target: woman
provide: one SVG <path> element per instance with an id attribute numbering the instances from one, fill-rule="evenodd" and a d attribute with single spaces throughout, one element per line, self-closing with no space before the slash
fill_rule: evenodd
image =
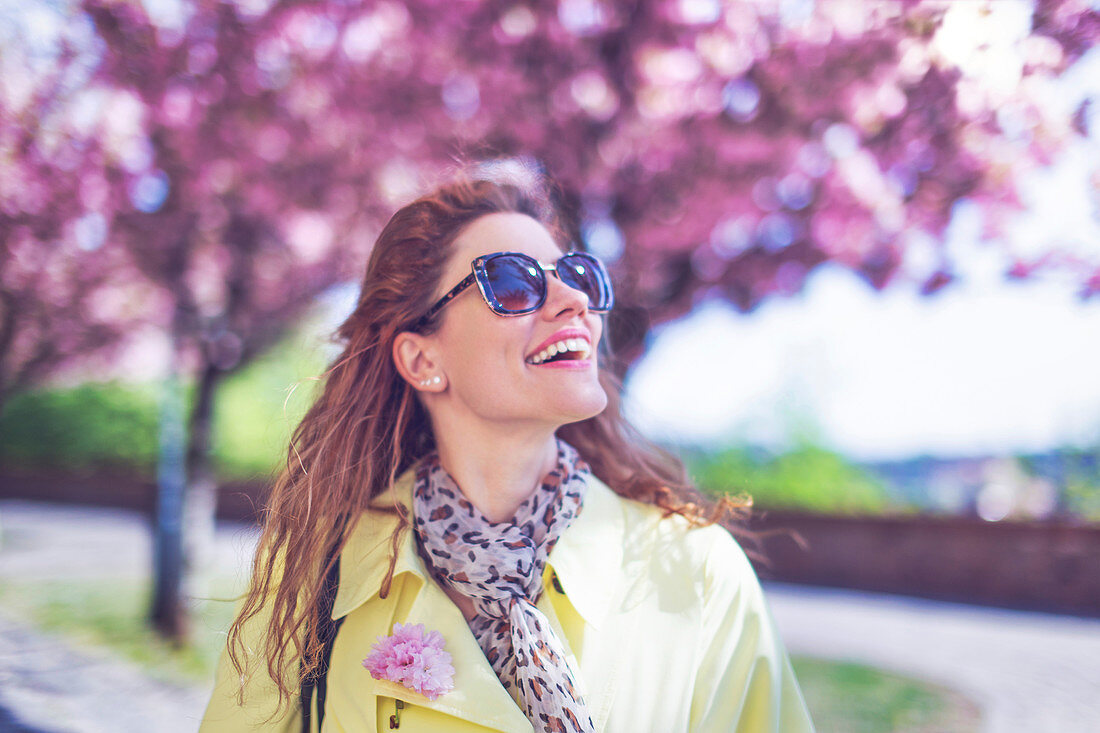
<path id="1" fill-rule="evenodd" d="M 724 505 L 705 513 L 687 484 L 682 464 L 640 437 L 620 415 L 619 384 L 608 369 L 603 320 L 614 300 L 603 264 L 587 254 L 569 254 L 561 225 L 542 194 L 504 183 L 462 179 L 397 211 L 373 248 L 357 308 L 337 332 L 347 346 L 329 371 L 321 394 L 295 431 L 286 467 L 273 488 L 248 594 L 231 631 L 201 731 L 277 730 L 374 731 L 805 731 L 813 727 L 752 570 L 730 533 L 714 523 Z"/>

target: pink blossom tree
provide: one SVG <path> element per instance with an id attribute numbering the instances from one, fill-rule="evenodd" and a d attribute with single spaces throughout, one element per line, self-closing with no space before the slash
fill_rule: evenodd
<path id="1" fill-rule="evenodd" d="M 68 113 L 69 90 L 82 70 L 75 65 L 76 52 L 67 44 L 60 48 L 58 63 L 49 69 L 31 69 L 11 51 L 4 55 L 6 73 L 0 84 L 0 157 L 3 173 L 0 177 L 0 412 L 9 394 L 35 386 L 83 361 L 111 359 L 128 341 L 134 330 L 148 321 L 141 302 L 151 289 L 134 276 L 122 251 L 107 242 L 107 220 L 100 212 L 111 195 L 101 176 L 82 174 L 99 168 L 103 153 L 101 145 Z"/>
<path id="2" fill-rule="evenodd" d="M 186 621 L 179 595 L 180 562 L 201 552 L 201 544 L 182 554 L 177 529 L 187 516 L 184 535 L 201 538 L 211 532 L 216 486 L 210 459 L 212 410 L 217 386 L 228 375 L 274 344 L 324 290 L 348 276 L 365 257 L 366 229 L 380 217 L 371 174 L 376 162 L 367 155 L 351 161 L 335 139 L 315 136 L 313 126 L 319 113 L 303 85 L 284 95 L 264 88 L 257 60 L 270 20 L 258 17 L 251 26 L 227 3 L 200 3 L 178 37 L 156 26 L 138 4 L 88 2 L 84 5 L 105 47 L 91 84 L 101 88 L 115 116 L 107 116 L 119 142 L 106 173 L 130 199 L 112 218 L 112 238 L 123 246 L 146 279 L 168 296 L 174 367 L 197 386 L 187 423 L 184 497 L 171 495 L 181 482 L 172 480 L 162 491 L 160 524 L 169 535 L 161 538 L 152 614 L 155 626 L 170 636 L 183 636 Z"/>
<path id="3" fill-rule="evenodd" d="M 934 246 L 958 200 L 973 199 L 988 213 L 989 235 L 1017 204 L 1017 181 L 1048 160 L 1080 130 L 1041 103 L 1041 90 L 1095 43 L 1100 27 L 1097 12 L 1080 2 L 1039 2 L 1011 51 L 1024 60 L 1009 85 L 991 83 L 980 61 L 996 44 L 964 41 L 996 36 L 996 12 L 970 3 L 724 3 L 713 0 L 515 2 L 342 2 L 197 0 L 153 15 L 138 1 L 83 0 L 82 12 L 95 28 L 93 74 L 83 94 L 97 101 L 96 155 L 81 159 L 74 177 L 104 182 L 104 199 L 95 210 L 109 231 L 108 239 L 160 294 L 181 370 L 199 385 L 190 420 L 186 468 L 190 496 L 210 512 L 213 480 L 208 457 L 211 407 L 219 380 L 269 346 L 320 292 L 337 282 L 358 278 L 371 238 L 398 203 L 457 161 L 522 157 L 552 173 L 575 234 L 613 263 L 620 299 L 610 332 L 627 365 L 638 357 L 650 326 L 685 313 L 702 298 L 719 297 L 748 312 L 769 295 L 795 293 L 813 269 L 826 261 L 852 268 L 878 289 L 904 276 L 931 293 L 952 281 L 951 262 Z M 167 582 L 156 603 L 157 624 L 170 634 L 182 631 L 177 591 Z M 936 265 L 922 272 L 907 268 L 906 251 L 932 245 Z M 1100 285 L 1094 262 L 1081 274 L 1085 294 Z M 62 202 L 66 183 L 51 176 L 41 185 Z M 51 207 L 61 227 L 87 214 Z M 1037 263 L 1008 262 L 1007 275 L 1030 272 Z"/>

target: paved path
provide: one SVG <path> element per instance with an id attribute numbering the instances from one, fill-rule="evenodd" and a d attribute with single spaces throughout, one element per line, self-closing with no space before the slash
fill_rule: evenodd
<path id="1" fill-rule="evenodd" d="M 208 685 L 179 685 L 151 679 L 140 667 L 96 649 L 86 648 L 36 631 L 26 622 L 0 610 L 0 733 L 194 733 L 209 695 Z M 152 560 L 152 544 L 149 523 L 141 514 L 118 510 L 0 501 L 0 581 L 130 578 L 148 578 Z M 217 532 L 213 562 L 225 573 L 237 573 L 255 538 L 255 530 L 238 525 L 224 525 Z"/>
<path id="2" fill-rule="evenodd" d="M 834 659 L 857 661 L 940 682 L 965 693 L 983 707 L 986 733 L 1100 733 L 1100 621 L 938 603 L 872 594 L 767 584 L 767 593 L 781 633 L 791 652 Z M 90 650 L 76 650 L 0 613 L 0 733 L 66 733 L 194 731 L 208 692 L 200 686 L 180 687 L 150 680 L 135 667 Z M 0 501 L 0 583 L 6 578 L 143 577 L 150 567 L 151 545 L 147 520 L 133 512 Z M 215 561 L 224 572 L 241 567 L 256 534 L 240 526 L 226 526 L 218 530 Z"/>
<path id="3" fill-rule="evenodd" d="M 140 668 L 120 661 L 101 651 L 75 648 L 70 644 L 37 632 L 5 615 L 0 615 L 0 730 L 9 733 L 112 733 L 120 731 L 150 733 L 192 733 L 196 730 L 208 693 L 203 686 L 174 685 L 149 679 Z"/>
<path id="4" fill-rule="evenodd" d="M 765 587 L 777 623 L 789 650 L 811 656 L 864 663 L 945 684 L 967 695 L 982 707 L 986 733 L 1100 733 L 1100 620 L 1003 610 L 875 594 L 774 584 Z"/>

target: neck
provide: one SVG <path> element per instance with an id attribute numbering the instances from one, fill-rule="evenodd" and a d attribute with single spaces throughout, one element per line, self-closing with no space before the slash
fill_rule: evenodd
<path id="1" fill-rule="evenodd" d="M 543 428 L 524 431 L 481 424 L 475 427 L 466 426 L 460 431 L 442 429 L 435 425 L 436 442 L 441 465 L 456 482 L 464 495 L 491 522 L 496 523 L 511 519 L 522 502 L 531 495 L 545 476 L 557 465 L 557 448 L 553 430 Z"/>

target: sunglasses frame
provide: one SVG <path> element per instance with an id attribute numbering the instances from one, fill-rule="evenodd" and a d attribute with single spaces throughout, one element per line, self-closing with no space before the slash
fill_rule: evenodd
<path id="1" fill-rule="evenodd" d="M 599 259 L 589 253 L 580 251 L 571 251 L 564 254 L 556 260 L 554 264 L 546 265 L 531 256 L 524 253 L 507 251 L 487 254 L 474 258 L 471 263 L 471 273 L 438 300 L 418 322 L 417 327 L 424 325 L 448 303 L 476 282 L 482 298 L 486 304 L 495 314 L 506 317 L 524 315 L 537 311 L 544 304 L 549 289 L 545 273 L 551 270 L 560 281 L 562 279 L 557 269 L 562 260 L 577 256 L 596 263 L 603 272 L 608 291 L 608 303 L 606 308 L 595 308 L 590 303 L 588 309 L 598 313 L 605 313 L 611 310 L 614 304 L 614 294 L 610 279 L 605 266 Z M 531 307 L 518 311 L 507 310 L 495 296 L 491 296 L 491 287 L 485 266 L 488 261 L 503 256 L 513 256 L 529 261 L 537 266 L 542 277 L 542 292 L 536 304 Z M 572 286 L 562 281 L 568 288 Z"/>

